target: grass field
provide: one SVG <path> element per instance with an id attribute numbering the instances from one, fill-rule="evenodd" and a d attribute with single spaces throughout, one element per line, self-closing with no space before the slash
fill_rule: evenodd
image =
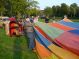
<path id="1" fill-rule="evenodd" d="M 0 59 L 38 59 L 36 54 L 28 49 L 27 45 L 27 41 L 28 39 L 23 36 L 19 37 L 10 37 L 6 36 L 4 29 L 1 29 L 0 27 Z"/>
<path id="2" fill-rule="evenodd" d="M 72 21 L 75 22 L 79 22 L 79 18 L 68 18 Z M 62 20 L 62 17 L 56 17 L 56 19 L 54 20 L 58 21 Z"/>
<path id="3" fill-rule="evenodd" d="M 57 21 L 63 20 L 60 18 L 59 20 L 58 18 L 54 20 L 50 19 L 50 22 Z M 71 19 L 71 21 L 75 22 L 79 22 L 79 19 Z M 40 22 L 44 22 L 44 19 L 39 19 Z"/>

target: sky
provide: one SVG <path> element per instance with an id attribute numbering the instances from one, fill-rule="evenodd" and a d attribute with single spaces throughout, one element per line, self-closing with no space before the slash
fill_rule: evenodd
<path id="1" fill-rule="evenodd" d="M 61 5 L 61 3 L 67 3 L 65 4 L 69 5 L 73 3 L 77 3 L 79 7 L 79 0 L 36 0 L 34 1 L 38 1 L 39 4 L 38 5 L 42 11 L 45 7 L 49 7 L 47 6 L 52 7 L 54 5 Z"/>

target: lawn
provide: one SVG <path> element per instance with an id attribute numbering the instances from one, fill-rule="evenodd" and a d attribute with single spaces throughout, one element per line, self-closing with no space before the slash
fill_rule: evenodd
<path id="1" fill-rule="evenodd" d="M 58 18 L 54 20 L 50 19 L 50 22 L 57 21 L 63 20 L 60 18 L 58 20 Z M 79 22 L 79 19 L 71 19 L 71 21 L 75 22 Z M 40 22 L 44 22 L 44 19 L 39 19 Z"/>
<path id="2" fill-rule="evenodd" d="M 36 53 L 33 52 L 28 49 L 27 45 L 28 39 L 23 36 L 19 37 L 12 37 L 6 36 L 4 29 L 1 29 L 0 27 L 0 59 L 38 59 Z"/>

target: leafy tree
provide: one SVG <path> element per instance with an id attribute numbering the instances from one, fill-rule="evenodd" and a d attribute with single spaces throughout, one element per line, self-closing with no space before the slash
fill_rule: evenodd
<path id="1" fill-rule="evenodd" d="M 52 16 L 56 16 L 57 11 L 56 6 L 52 6 Z"/>
<path id="2" fill-rule="evenodd" d="M 61 7 L 60 6 L 56 6 L 56 16 L 61 16 Z"/>
<path id="3" fill-rule="evenodd" d="M 38 5 L 39 3 L 36 1 L 32 1 L 28 2 L 28 4 L 26 10 L 27 15 L 30 15 L 28 16 L 33 15 L 37 15 L 37 11 L 38 12 L 40 11 L 36 9 L 39 8 Z"/>
<path id="4" fill-rule="evenodd" d="M 69 12 L 68 8 L 68 4 L 67 6 L 65 3 L 62 3 L 61 5 L 61 9 L 62 17 L 64 15 L 68 15 L 68 10 Z"/>
<path id="5" fill-rule="evenodd" d="M 38 3 L 37 1 L 32 1 L 30 2 L 26 0 L 7 0 L 3 1 L 5 0 L 0 0 L 0 10 L 1 16 L 3 14 L 4 15 L 13 16 L 17 16 L 17 18 L 21 16 L 22 15 L 26 15 L 27 11 L 30 9 L 31 10 L 32 8 L 36 8 Z M 33 12 L 29 13 L 31 14 Z"/>
<path id="6" fill-rule="evenodd" d="M 0 0 L 0 12 L 1 16 L 2 16 L 5 10 L 6 10 L 4 5 L 5 3 L 5 1 L 4 0 Z"/>
<path id="7" fill-rule="evenodd" d="M 44 14 L 47 16 L 52 16 L 52 8 L 50 7 L 46 7 L 44 10 Z"/>
<path id="8" fill-rule="evenodd" d="M 78 7 L 76 3 L 74 3 L 70 5 L 70 7 L 71 17 L 75 17 L 77 13 L 77 9 Z"/>
<path id="9" fill-rule="evenodd" d="M 77 12 L 76 17 L 79 17 L 79 7 L 77 7 Z"/>

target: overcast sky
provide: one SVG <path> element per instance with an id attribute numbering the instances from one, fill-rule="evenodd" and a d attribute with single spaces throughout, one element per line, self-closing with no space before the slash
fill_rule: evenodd
<path id="1" fill-rule="evenodd" d="M 73 3 L 77 3 L 79 6 L 79 0 L 35 0 L 39 2 L 39 5 L 40 9 L 43 9 L 48 6 L 52 7 L 54 5 L 61 5 L 61 3 L 67 3 L 65 4 L 69 5 Z"/>

